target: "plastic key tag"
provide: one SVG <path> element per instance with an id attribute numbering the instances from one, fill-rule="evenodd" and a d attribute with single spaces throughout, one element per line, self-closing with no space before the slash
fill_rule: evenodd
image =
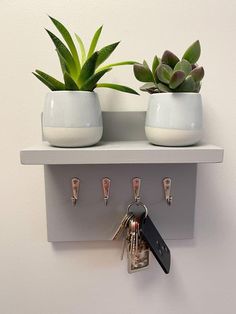
<path id="1" fill-rule="evenodd" d="M 141 222 L 141 232 L 143 237 L 149 246 L 153 254 L 165 273 L 168 274 L 170 270 L 171 258 L 170 250 L 166 244 L 158 231 L 149 216 L 147 214 L 146 218 L 143 218 Z"/>

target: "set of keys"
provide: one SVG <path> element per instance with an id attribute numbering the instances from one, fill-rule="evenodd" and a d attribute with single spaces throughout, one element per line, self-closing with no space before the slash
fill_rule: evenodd
<path id="1" fill-rule="evenodd" d="M 120 239 L 123 235 L 124 239 L 121 259 L 123 259 L 124 253 L 126 248 L 127 253 L 128 263 L 128 272 L 131 273 L 145 269 L 149 266 L 149 259 L 150 249 L 153 254 L 165 273 L 169 273 L 171 260 L 170 251 L 168 247 L 148 215 L 148 210 L 146 206 L 138 199 L 133 202 L 128 206 L 127 211 L 116 231 L 113 237 L 113 241 L 114 240 Z"/>

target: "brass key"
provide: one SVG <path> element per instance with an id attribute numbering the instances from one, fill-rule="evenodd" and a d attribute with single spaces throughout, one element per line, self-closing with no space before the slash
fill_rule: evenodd
<path id="1" fill-rule="evenodd" d="M 127 212 L 129 213 L 126 213 L 117 229 L 112 239 L 113 240 L 119 239 L 127 227 L 129 222 L 132 217 L 134 217 L 133 213 L 131 212 Z"/>
<path id="2" fill-rule="evenodd" d="M 129 231 L 127 231 L 127 233 L 123 240 L 122 247 L 121 260 L 123 260 L 124 254 L 127 244 L 129 240 Z"/>

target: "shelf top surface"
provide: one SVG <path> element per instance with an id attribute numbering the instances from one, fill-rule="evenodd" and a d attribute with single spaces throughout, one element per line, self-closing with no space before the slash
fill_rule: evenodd
<path id="1" fill-rule="evenodd" d="M 223 148 L 214 145 L 204 144 L 200 144 L 195 146 L 183 147 L 170 147 L 156 146 L 151 144 L 146 141 L 105 141 L 91 147 L 77 148 L 63 148 L 53 147 L 45 142 L 26 149 L 21 150 L 21 163 L 31 165 L 48 165 L 71 164 L 107 164 L 152 163 L 213 163 L 222 162 L 223 158 Z"/>

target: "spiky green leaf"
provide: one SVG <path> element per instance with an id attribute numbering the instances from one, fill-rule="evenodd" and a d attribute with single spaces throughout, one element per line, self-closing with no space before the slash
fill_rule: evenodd
<path id="1" fill-rule="evenodd" d="M 182 71 L 184 72 L 186 76 L 190 74 L 189 73 L 192 71 L 192 67 L 191 65 L 187 60 L 183 59 L 177 63 L 174 68 L 174 71 Z"/>
<path id="2" fill-rule="evenodd" d="M 171 89 L 175 89 L 176 88 L 181 84 L 182 84 L 186 77 L 185 73 L 182 71 L 175 71 L 171 77 L 169 84 L 169 86 Z"/>
<path id="3" fill-rule="evenodd" d="M 158 83 L 157 86 L 159 91 L 165 93 L 169 92 L 173 92 L 168 86 L 162 83 Z"/>
<path id="4" fill-rule="evenodd" d="M 196 81 L 194 82 L 199 82 L 203 79 L 204 75 L 204 71 L 203 67 L 199 67 L 201 66 L 197 67 L 190 72 L 190 74 L 193 78 Z"/>
<path id="5" fill-rule="evenodd" d="M 161 59 L 162 63 L 169 65 L 172 69 L 176 66 L 175 65 L 179 62 L 179 59 L 175 54 L 168 50 L 166 50 L 163 54 Z"/>
<path id="6" fill-rule="evenodd" d="M 79 85 L 81 86 L 94 74 L 96 66 L 96 62 L 98 57 L 98 53 L 96 51 L 84 64 L 81 70 L 80 75 L 78 79 Z"/>
<path id="7" fill-rule="evenodd" d="M 172 75 L 173 71 L 171 67 L 166 64 L 162 64 L 162 63 L 157 67 L 156 72 L 157 77 L 162 83 L 166 83 L 168 84 Z"/>
<path id="8" fill-rule="evenodd" d="M 98 57 L 96 63 L 96 68 L 106 60 L 112 53 L 118 45 L 121 42 L 118 42 L 111 44 L 102 48 L 102 49 L 98 51 Z"/>
<path id="9" fill-rule="evenodd" d="M 68 49 L 58 37 L 48 30 L 46 28 L 46 30 L 53 42 L 56 48 L 64 60 L 68 68 L 71 75 L 75 78 L 77 74 L 77 68 L 74 60 L 73 57 Z"/>
<path id="10" fill-rule="evenodd" d="M 152 71 L 153 75 L 154 75 L 157 68 L 160 63 L 160 57 L 159 59 L 156 55 L 153 60 L 152 67 Z"/>
<path id="11" fill-rule="evenodd" d="M 87 58 L 91 57 L 91 56 L 94 52 L 96 48 L 98 40 L 100 36 L 103 26 L 101 26 L 95 33 L 91 42 L 87 57 Z"/>
<path id="12" fill-rule="evenodd" d="M 139 95 L 136 91 L 126 86 L 117 84 L 105 83 L 101 83 L 97 84 L 97 87 L 102 87 L 109 88 L 123 92 L 128 93 Z"/>
<path id="13" fill-rule="evenodd" d="M 84 44 L 82 40 L 79 35 L 75 33 L 75 36 L 80 48 L 81 56 L 81 68 L 85 62 L 86 58 L 86 52 Z"/>
<path id="14" fill-rule="evenodd" d="M 38 70 L 37 70 L 32 74 L 35 76 L 42 82 L 50 89 L 54 91 L 59 90 L 64 90 L 65 88 L 64 84 L 48 74 L 42 71 Z"/>
<path id="15" fill-rule="evenodd" d="M 80 89 L 86 91 L 90 91 L 94 90 L 94 87 L 95 89 L 97 83 L 103 75 L 112 69 L 110 68 L 106 69 L 105 69 L 98 72 L 93 75 L 82 85 Z"/>
<path id="16" fill-rule="evenodd" d="M 112 63 L 102 67 L 98 68 L 97 71 L 105 70 L 106 69 L 117 66 L 128 65 L 133 65 L 137 63 L 136 61 L 121 61 L 123 62 Z"/>
<path id="17" fill-rule="evenodd" d="M 195 92 L 196 88 L 196 84 L 193 78 L 189 75 L 180 86 L 175 89 L 175 92 Z"/>
<path id="18" fill-rule="evenodd" d="M 74 91 L 79 90 L 79 88 L 76 83 L 73 79 L 68 72 L 64 72 L 64 76 L 65 88 L 66 90 L 70 90 Z"/>
<path id="19" fill-rule="evenodd" d="M 44 84 L 51 90 L 54 91 L 56 90 L 56 87 L 42 77 L 36 73 L 34 72 L 31 73 Z"/>
<path id="20" fill-rule="evenodd" d="M 142 64 L 136 63 L 133 67 L 134 74 L 137 80 L 141 81 L 142 82 L 154 82 L 153 74 L 152 74 L 151 70 Z"/>
<path id="21" fill-rule="evenodd" d="M 64 59 L 63 58 L 60 54 L 58 50 L 56 48 L 56 52 L 57 52 L 61 67 L 61 69 L 64 76 L 64 72 L 69 72 L 69 71 Z"/>
<path id="22" fill-rule="evenodd" d="M 54 18 L 50 16 L 49 17 L 55 26 L 61 34 L 68 46 L 73 57 L 78 70 L 79 72 L 81 67 L 79 59 L 77 50 L 74 43 L 72 38 L 69 32 L 65 26 L 60 22 Z"/>
<path id="23" fill-rule="evenodd" d="M 196 63 L 198 60 L 200 56 L 201 52 L 201 48 L 199 40 L 197 40 L 186 50 L 182 58 L 188 61 L 192 64 Z"/>

